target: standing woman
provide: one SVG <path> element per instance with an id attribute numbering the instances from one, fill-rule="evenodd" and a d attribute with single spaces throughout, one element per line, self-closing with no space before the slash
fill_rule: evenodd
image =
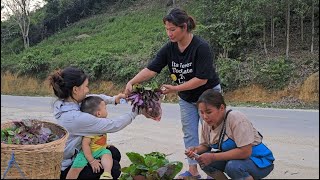
<path id="1" fill-rule="evenodd" d="M 178 93 L 181 114 L 182 130 L 184 134 L 184 140 L 185 148 L 199 145 L 199 139 L 198 128 L 200 119 L 196 103 L 200 95 L 207 89 L 213 89 L 217 91 L 221 91 L 220 81 L 213 64 L 213 56 L 209 44 L 199 37 L 194 35 L 192 31 L 196 26 L 194 19 L 183 10 L 178 8 L 174 8 L 162 19 L 168 36 L 170 40 L 167 44 L 163 46 L 149 65 L 138 73 L 135 77 L 128 82 L 126 86 L 125 93 L 128 94 L 132 91 L 132 85 L 146 81 L 157 75 L 166 66 L 168 65 L 170 76 L 176 85 L 172 85 L 164 84 L 161 89 L 164 94 L 173 93 Z M 201 178 L 197 169 L 197 161 L 188 158 L 189 170 L 188 170 L 178 176 L 180 178 L 192 176 L 191 177 Z"/>
<path id="2" fill-rule="evenodd" d="M 69 133 L 69 136 L 64 151 L 64 155 L 62 163 L 60 179 L 65 179 L 68 172 L 76 155 L 76 152 L 80 150 L 81 146 L 81 141 L 83 136 L 90 136 L 100 134 L 111 133 L 116 132 L 124 128 L 132 122 L 132 120 L 139 114 L 136 112 L 131 112 L 125 113 L 121 116 L 113 118 L 99 118 L 91 114 L 80 111 L 80 104 L 89 92 L 89 79 L 83 70 L 73 67 L 68 67 L 62 70 L 59 70 L 51 74 L 48 79 L 55 95 L 56 95 L 58 99 L 54 104 L 54 115 L 59 125 L 65 127 Z M 110 152 L 111 150 L 113 161 L 113 166 L 111 172 L 114 179 L 116 179 L 121 175 L 119 160 L 120 162 L 121 155 L 117 148 L 113 146 L 109 147 Z M 98 179 L 103 172 L 101 168 L 99 173 L 94 173 L 89 163 L 80 173 L 78 179 Z M 108 104 L 118 104 L 121 98 L 125 97 L 124 93 L 119 95 L 112 97 L 104 95 L 95 95 L 100 97 Z M 99 159 L 94 161 L 100 163 Z"/>

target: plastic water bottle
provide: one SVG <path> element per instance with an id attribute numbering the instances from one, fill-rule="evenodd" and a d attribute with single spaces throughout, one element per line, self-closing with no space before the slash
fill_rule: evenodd
<path id="1" fill-rule="evenodd" d="M 127 101 L 123 98 L 120 99 L 120 104 L 127 104 Z"/>

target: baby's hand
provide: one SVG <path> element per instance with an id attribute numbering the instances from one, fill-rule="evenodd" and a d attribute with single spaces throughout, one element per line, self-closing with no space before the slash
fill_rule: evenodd
<path id="1" fill-rule="evenodd" d="M 115 96 L 115 102 L 116 104 L 120 104 L 120 99 L 122 99 L 126 98 L 126 95 L 122 93 L 119 93 L 119 94 Z"/>
<path id="2" fill-rule="evenodd" d="M 96 159 L 91 162 L 90 163 L 91 166 L 94 173 L 97 173 L 101 171 L 99 170 L 104 168 L 103 167 L 101 163 L 100 164 L 100 160 Z"/>

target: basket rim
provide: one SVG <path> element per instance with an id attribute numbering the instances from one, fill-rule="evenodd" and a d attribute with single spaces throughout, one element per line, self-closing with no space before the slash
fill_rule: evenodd
<path id="1" fill-rule="evenodd" d="M 1 142 L 1 150 L 3 146 L 4 148 L 11 147 L 18 147 L 22 146 L 28 148 L 38 147 L 42 146 L 46 146 L 54 144 L 60 143 L 60 141 L 64 141 L 69 136 L 69 132 L 62 126 L 58 124 L 51 121 L 46 120 L 30 119 L 31 120 L 35 120 L 43 123 L 47 123 L 55 125 L 62 129 L 65 133 L 62 137 L 54 141 L 48 142 L 49 143 L 35 144 L 25 144 L 27 145 L 19 144 L 6 144 Z M 2 130 L 2 126 L 6 124 L 10 124 L 10 123 L 22 121 L 23 120 L 7 120 L 9 121 L 1 122 L 1 128 Z"/>

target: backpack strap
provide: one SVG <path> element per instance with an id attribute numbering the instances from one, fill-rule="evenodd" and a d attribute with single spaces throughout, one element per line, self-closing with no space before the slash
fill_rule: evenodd
<path id="1" fill-rule="evenodd" d="M 222 128 L 220 132 L 218 144 L 218 148 L 221 152 L 222 150 L 222 145 L 224 137 L 226 133 L 226 122 L 228 114 L 233 110 L 231 109 L 229 110 L 228 110 L 226 114 L 224 119 Z"/>

